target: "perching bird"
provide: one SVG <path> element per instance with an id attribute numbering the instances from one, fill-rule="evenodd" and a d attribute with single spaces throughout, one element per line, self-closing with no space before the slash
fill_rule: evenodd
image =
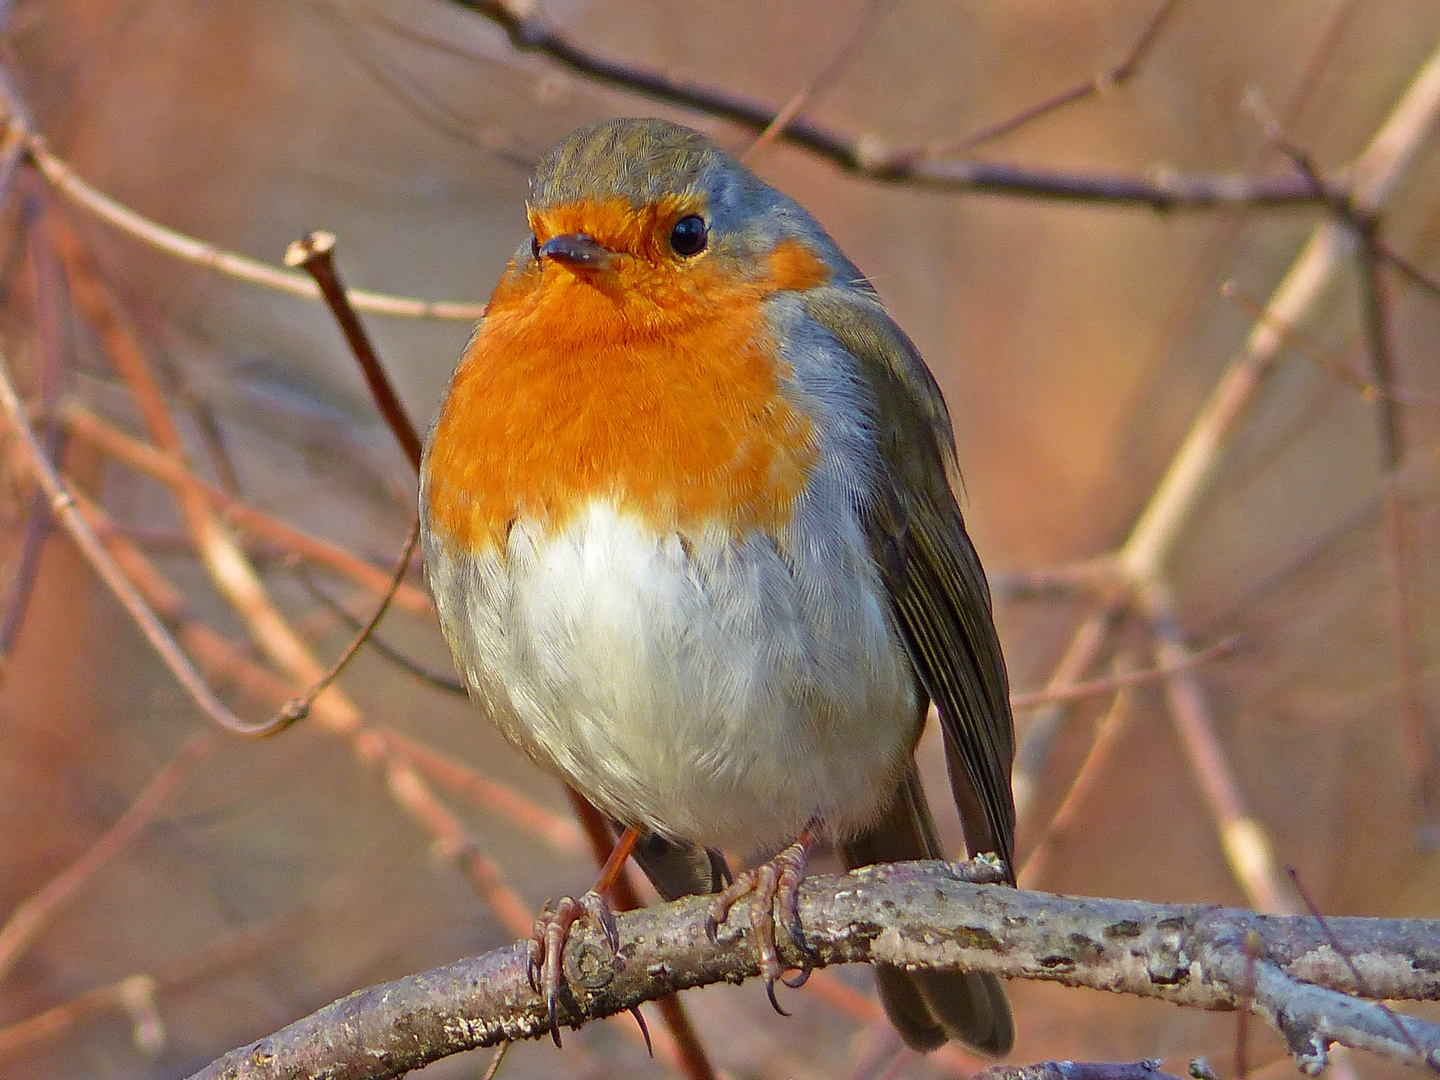
<path id="1" fill-rule="evenodd" d="M 949 484 L 956 465 L 948 411 L 931 373 L 872 288 L 810 214 L 700 133 L 659 119 L 616 119 L 580 128 L 545 154 L 530 185 L 529 237 L 513 257 L 456 371 L 427 444 L 420 489 L 425 558 L 442 626 L 472 694 L 511 741 L 626 828 L 637 860 L 665 897 L 717 891 L 730 877 L 720 850 L 762 856 L 815 836 L 831 837 L 848 866 L 942 856 L 912 756 L 931 701 L 938 707 L 953 789 L 970 853 L 996 852 L 1013 876 L 1012 715 L 986 580 Z M 876 973 L 883 1005 L 907 1044 L 925 1051 L 954 1038 L 992 1054 L 1011 1048 L 1014 1028 L 1004 988 L 992 975 L 909 971 L 881 966 Z M 751 902 L 770 903 L 803 873 L 803 845 L 780 858 Z M 551 1011 L 567 920 L 549 944 Z M 752 876 L 727 890 L 716 917 L 756 882 Z M 780 973 L 772 941 L 762 962 L 770 982 Z"/>

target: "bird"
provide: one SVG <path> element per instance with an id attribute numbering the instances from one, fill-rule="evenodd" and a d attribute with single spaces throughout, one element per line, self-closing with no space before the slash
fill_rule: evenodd
<path id="1" fill-rule="evenodd" d="M 595 891 L 543 911 L 530 955 L 547 991 L 554 1037 L 560 954 L 571 923 L 590 914 L 613 935 L 603 886 L 630 854 L 665 898 L 711 894 L 711 934 L 746 895 L 773 1004 L 776 922 L 801 945 L 795 896 L 811 846 L 828 840 L 847 867 L 944 856 L 914 758 L 931 703 L 938 713 L 949 775 L 969 854 L 994 853 L 1014 885 L 1013 727 L 1006 671 L 985 576 L 954 494 L 958 478 L 951 419 L 934 376 L 870 283 L 811 214 L 702 133 L 659 118 L 616 118 L 580 127 L 539 158 L 525 205 L 530 233 L 510 260 L 455 370 L 425 444 L 420 489 L 423 554 L 441 627 L 472 696 L 508 740 L 603 811 L 624 833 Z M 877 965 L 878 996 L 904 1043 L 925 1052 L 954 1039 L 991 1055 L 1010 1050 L 1015 1028 L 1004 986 L 990 973 L 914 971 Z M 723 853 L 764 860 L 737 878 Z"/>

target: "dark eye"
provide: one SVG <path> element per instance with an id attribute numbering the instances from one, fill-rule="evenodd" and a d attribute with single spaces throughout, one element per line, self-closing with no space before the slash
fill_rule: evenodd
<path id="1" fill-rule="evenodd" d="M 532 235 L 531 244 L 531 250 L 532 258 L 538 261 L 540 246 L 537 236 Z"/>
<path id="2" fill-rule="evenodd" d="M 670 245 L 676 254 L 686 257 L 696 255 L 706 248 L 708 237 L 708 232 L 704 219 L 697 215 L 689 215 L 680 219 L 674 226 L 670 235 Z"/>

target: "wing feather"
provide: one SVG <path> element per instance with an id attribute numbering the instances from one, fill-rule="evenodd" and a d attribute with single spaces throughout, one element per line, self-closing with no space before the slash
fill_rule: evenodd
<path id="1" fill-rule="evenodd" d="M 877 491 L 862 493 L 860 510 L 891 595 L 892 609 L 918 682 L 937 708 L 945 739 L 955 797 L 972 853 L 992 850 L 1004 860 L 1013 878 L 1014 810 L 1010 779 L 1015 746 L 1006 668 L 994 625 L 988 585 L 950 485 L 955 472 L 953 438 L 946 406 L 935 381 L 914 346 L 870 294 L 833 287 L 812 290 L 806 300 L 806 312 L 860 362 L 867 385 L 874 387 L 874 422 L 883 461 Z"/>

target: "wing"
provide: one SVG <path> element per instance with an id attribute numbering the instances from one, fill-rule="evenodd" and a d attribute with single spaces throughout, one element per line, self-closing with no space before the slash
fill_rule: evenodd
<path id="1" fill-rule="evenodd" d="M 856 357 L 875 392 L 875 422 L 886 474 L 861 507 L 873 552 L 882 566 L 896 621 L 918 680 L 937 708 L 941 721 L 954 794 L 971 852 L 994 851 L 1004 860 L 1013 879 L 1014 809 L 1010 778 L 1015 746 L 1006 670 L 993 620 L 988 585 L 948 480 L 955 467 L 950 420 L 937 384 L 912 343 L 870 295 L 828 286 L 807 293 L 806 311 Z"/>

